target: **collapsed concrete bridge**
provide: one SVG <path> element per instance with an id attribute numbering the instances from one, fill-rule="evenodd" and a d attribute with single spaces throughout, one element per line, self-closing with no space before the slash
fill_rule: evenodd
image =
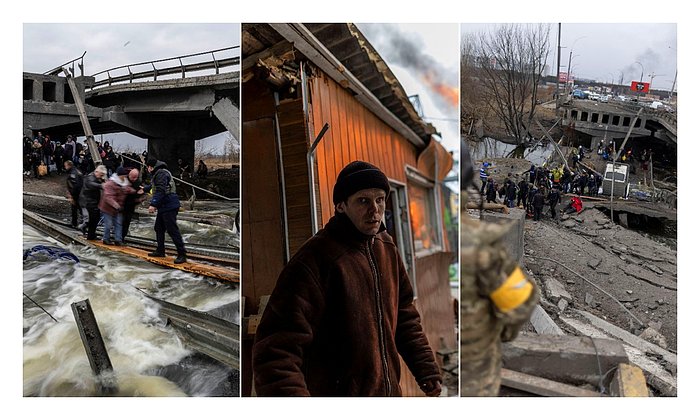
<path id="1" fill-rule="evenodd" d="M 239 67 L 240 63 L 239 46 L 160 60 L 126 65 L 99 72 L 92 76 L 74 75 L 94 134 L 126 132 L 148 140 L 148 152 L 174 168 L 179 158 L 194 167 L 194 141 L 228 130 L 235 139 L 239 138 Z M 23 73 L 23 134 L 31 137 L 39 130 L 57 140 L 69 135 L 84 135 L 77 108 L 66 78 L 59 75 L 61 67 L 43 74 Z M 183 65 L 183 60 L 196 62 Z M 228 56 L 217 59 L 216 54 Z M 148 70 L 138 70 L 149 66 Z M 82 56 L 80 66 L 82 74 Z"/>

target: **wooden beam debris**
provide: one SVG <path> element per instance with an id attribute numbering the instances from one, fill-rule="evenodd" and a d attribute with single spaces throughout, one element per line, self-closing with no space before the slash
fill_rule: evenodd
<path id="1" fill-rule="evenodd" d="M 503 368 L 501 371 L 501 385 L 507 387 L 527 392 L 538 396 L 555 397 L 599 397 L 604 396 L 597 392 L 588 390 L 563 383 Z"/>

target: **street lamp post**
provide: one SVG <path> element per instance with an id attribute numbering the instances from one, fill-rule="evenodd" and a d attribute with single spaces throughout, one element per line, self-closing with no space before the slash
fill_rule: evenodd
<path id="1" fill-rule="evenodd" d="M 642 70 L 642 72 L 640 78 L 640 82 L 643 82 L 644 67 L 643 66 L 639 61 L 636 61 L 635 63 L 640 65 Z"/>

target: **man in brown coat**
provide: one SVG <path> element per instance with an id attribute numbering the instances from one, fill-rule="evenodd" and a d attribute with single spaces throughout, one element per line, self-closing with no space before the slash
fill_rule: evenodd
<path id="1" fill-rule="evenodd" d="M 335 214 L 321 230 L 304 244 L 282 271 L 258 327 L 253 352 L 253 368 L 257 396 L 400 396 L 401 357 L 422 389 L 428 396 L 438 396 L 441 390 L 441 375 L 420 322 L 420 316 L 413 303 L 413 291 L 398 250 L 382 221 L 386 199 L 390 189 L 387 177 L 377 167 L 357 160 L 346 166 L 338 176 L 333 195 Z"/>

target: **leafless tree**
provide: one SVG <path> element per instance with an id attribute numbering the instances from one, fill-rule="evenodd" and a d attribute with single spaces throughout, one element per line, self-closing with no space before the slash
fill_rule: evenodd
<path id="1" fill-rule="evenodd" d="M 476 95 L 503 124 L 507 134 L 519 144 L 527 140 L 535 110 L 539 85 L 548 59 L 549 43 L 549 25 L 545 24 L 532 25 L 516 24 L 504 24 L 496 27 L 489 31 L 463 39 L 462 55 L 462 73 L 466 72 L 473 80 L 477 80 L 482 88 L 476 91 Z M 465 51 L 471 55 L 464 59 Z M 470 92 L 463 92 L 463 96 L 469 96 Z"/>
<path id="2" fill-rule="evenodd" d="M 236 139 L 230 133 L 226 132 L 226 138 L 224 144 L 224 156 L 227 160 L 233 163 L 239 163 L 240 155 L 240 145 Z"/>

